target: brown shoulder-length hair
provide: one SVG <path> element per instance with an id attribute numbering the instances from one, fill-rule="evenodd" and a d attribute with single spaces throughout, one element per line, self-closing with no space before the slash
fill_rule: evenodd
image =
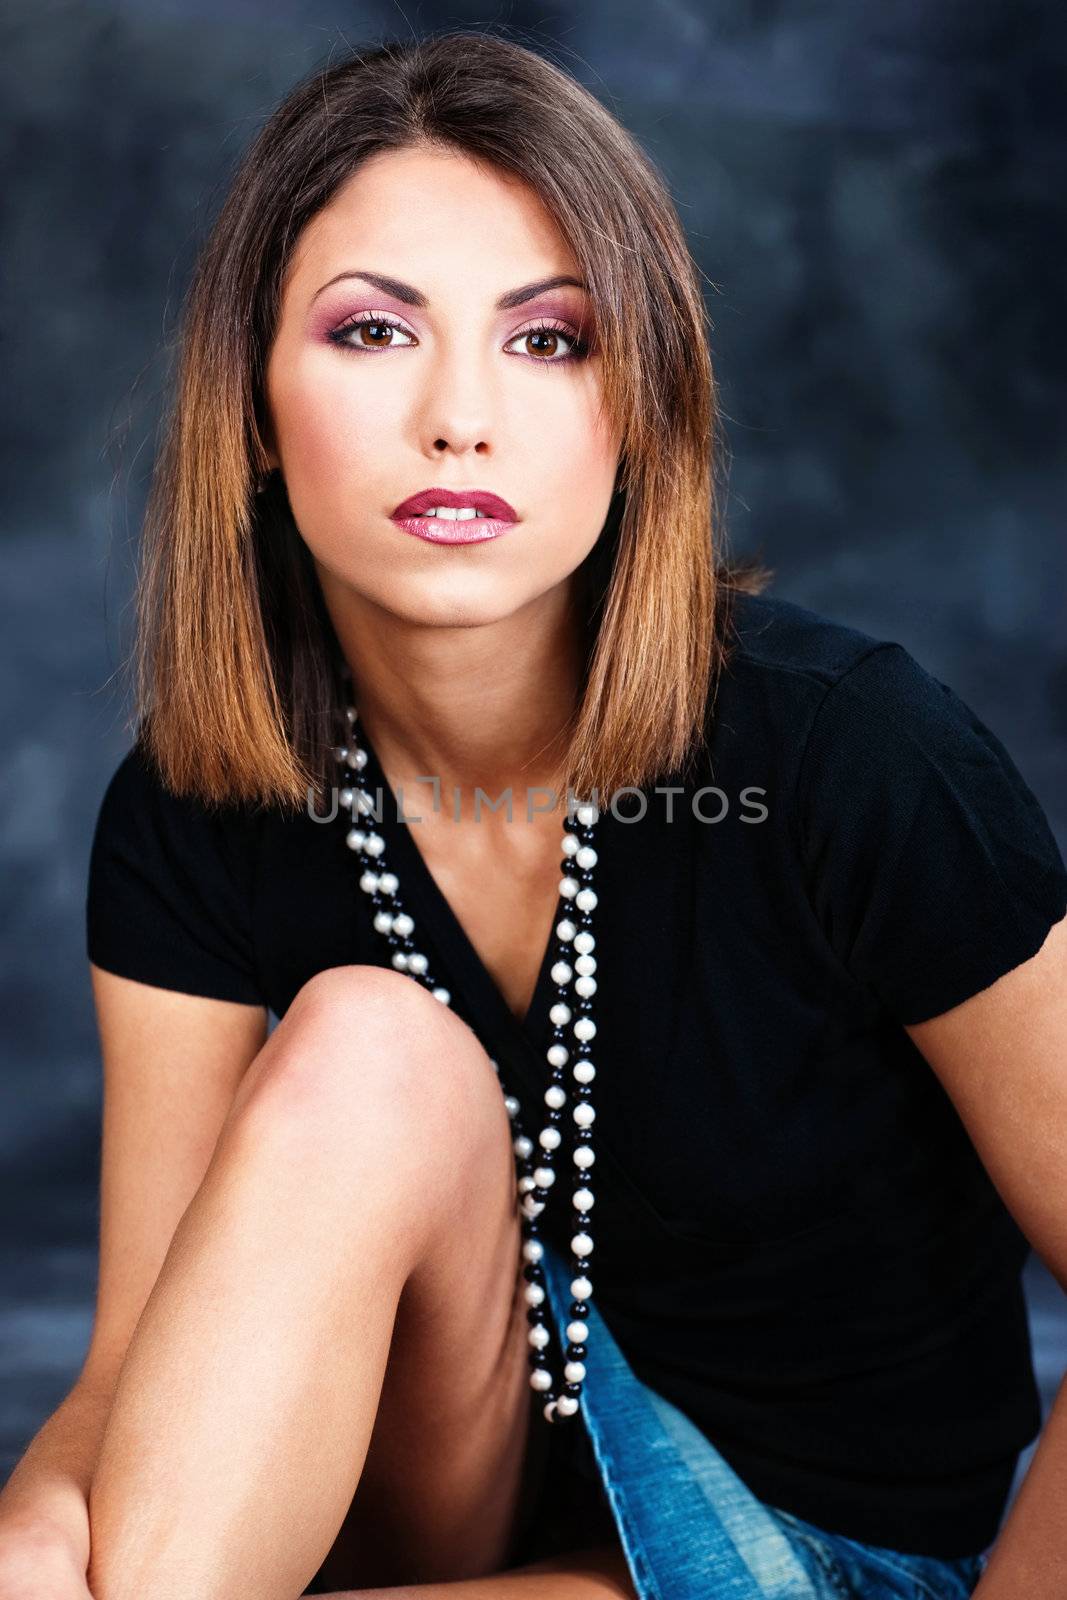
<path id="1" fill-rule="evenodd" d="M 331 747 L 341 742 L 345 665 L 307 547 L 296 528 L 280 476 L 266 473 L 264 375 L 288 263 L 302 230 L 368 156 L 421 143 L 457 150 L 523 179 L 540 196 L 574 253 L 591 296 L 606 407 L 623 441 L 614 497 L 600 537 L 578 571 L 586 647 L 584 692 L 562 735 L 557 795 L 602 796 L 688 769 L 706 734 L 706 718 L 728 650 L 727 606 L 732 591 L 762 589 L 772 574 L 758 563 L 731 566 L 722 559 L 717 495 L 723 451 L 700 279 L 664 180 L 637 143 L 600 102 L 564 70 L 532 49 L 486 30 L 452 30 L 413 41 L 389 41 L 310 74 L 288 94 L 247 150 L 199 257 L 181 320 L 177 373 L 148 498 L 135 606 L 136 733 L 170 788 L 212 804 L 247 802 L 302 806 L 332 782 Z"/>

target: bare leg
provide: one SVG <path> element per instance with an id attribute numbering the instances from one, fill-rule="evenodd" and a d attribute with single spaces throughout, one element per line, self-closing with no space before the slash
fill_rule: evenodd
<path id="1" fill-rule="evenodd" d="M 90 1493 L 94 1600 L 293 1600 L 311 1579 L 344 1524 L 359 1564 L 349 1582 L 380 1584 L 437 1582 L 491 1574 L 503 1564 L 516 1519 L 530 1412 L 525 1311 L 518 1288 L 518 1226 L 509 1125 L 495 1072 L 470 1029 L 407 977 L 378 969 L 348 966 L 320 974 L 301 991 L 241 1084 L 204 1180 L 182 1219 L 124 1361 Z"/>

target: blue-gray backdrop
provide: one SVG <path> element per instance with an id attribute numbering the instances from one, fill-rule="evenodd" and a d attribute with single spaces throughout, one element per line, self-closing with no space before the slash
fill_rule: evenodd
<path id="1" fill-rule="evenodd" d="M 5 1472 L 74 1377 L 86 1346 L 94 1282 L 101 1075 L 82 931 L 87 854 L 96 805 L 127 741 L 116 673 L 130 645 L 130 579 L 174 317 L 195 249 L 235 158 L 278 98 L 311 66 L 381 35 L 491 22 L 546 48 L 610 104 L 665 169 L 704 273 L 733 460 L 727 518 L 734 552 L 758 551 L 777 568 L 779 593 L 906 645 L 1000 734 L 1067 845 L 1067 542 L 1064 537 L 1064 224 L 1067 208 L 1066 11 L 1051 0 L 607 0 L 386 5 L 322 0 L 9 1 L 2 27 L 5 299 L 0 570 L 3 748 L 0 782 L 3 881 L 0 1284 L 0 1468 Z M 1026 1279 L 1045 1405 L 1067 1359 L 1067 1301 L 1036 1259 Z"/>

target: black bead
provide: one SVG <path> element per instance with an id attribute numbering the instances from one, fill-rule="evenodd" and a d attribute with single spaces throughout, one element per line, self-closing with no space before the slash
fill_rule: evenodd
<path id="1" fill-rule="evenodd" d="M 586 1307 L 586 1303 L 579 1301 L 575 1301 L 571 1303 L 569 1317 L 571 1319 L 585 1320 Z"/>
<path id="2" fill-rule="evenodd" d="M 528 1323 L 533 1326 L 544 1321 L 543 1307 L 545 1303 L 542 1303 L 542 1307 L 528 1307 L 526 1312 Z"/>
<path id="3" fill-rule="evenodd" d="M 581 1384 L 566 1382 L 563 1387 L 563 1393 L 568 1396 L 576 1399 L 580 1397 L 581 1393 Z"/>
<path id="4" fill-rule="evenodd" d="M 587 1348 L 585 1344 L 574 1343 L 572 1340 L 568 1347 L 568 1360 L 583 1361 L 587 1354 Z"/>
<path id="5" fill-rule="evenodd" d="M 541 1274 L 540 1263 L 527 1262 L 523 1267 L 522 1272 L 524 1279 L 528 1282 L 533 1282 L 537 1281 Z"/>
<path id="6" fill-rule="evenodd" d="M 531 1369 L 535 1369 L 543 1365 L 542 1353 L 531 1348 L 528 1352 L 527 1357 L 528 1364 Z"/>

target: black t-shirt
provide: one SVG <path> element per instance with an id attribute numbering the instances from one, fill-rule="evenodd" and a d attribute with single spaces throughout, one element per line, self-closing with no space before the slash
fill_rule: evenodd
<path id="1" fill-rule="evenodd" d="M 903 648 L 767 594 L 735 601 L 732 650 L 709 720 L 711 735 L 702 770 L 671 796 L 676 776 L 619 797 L 597 825 L 595 1298 L 636 1374 L 688 1413 L 761 1499 L 832 1530 L 879 1545 L 949 1557 L 984 1549 L 995 1537 L 1019 1454 L 1041 1423 L 1020 1274 L 1029 1246 L 995 1191 L 945 1091 L 902 1027 L 950 1009 L 1035 953 L 1067 907 L 1067 872 L 1043 812 L 996 735 Z M 269 807 L 209 810 L 164 791 L 135 745 L 111 779 L 98 816 L 87 889 L 88 956 L 100 967 L 164 988 L 268 1006 L 280 1018 L 300 986 L 318 970 L 352 962 L 389 966 L 390 950 L 357 883 L 362 859 L 345 845 L 346 813 L 327 822 Z M 431 969 L 520 1098 L 525 1126 L 535 1123 L 547 1070 L 554 933 L 525 1020 L 516 1020 L 428 870 L 372 750 L 364 787 L 383 790 L 379 830 Z M 542 1231 L 568 1255 L 569 1211 L 547 1205 Z M 417 797 L 404 793 L 405 814 L 420 814 Z"/>

